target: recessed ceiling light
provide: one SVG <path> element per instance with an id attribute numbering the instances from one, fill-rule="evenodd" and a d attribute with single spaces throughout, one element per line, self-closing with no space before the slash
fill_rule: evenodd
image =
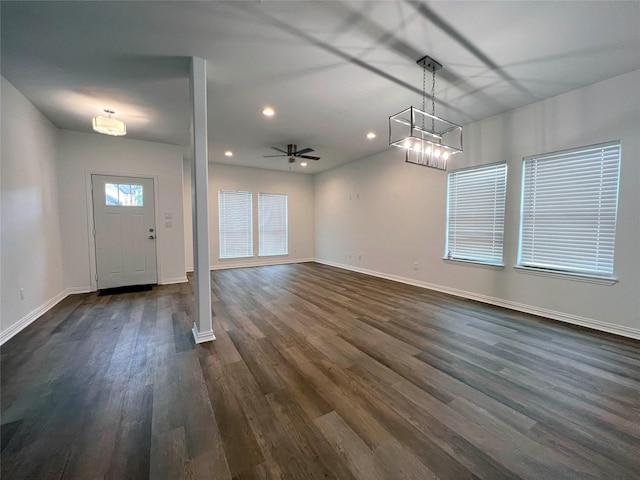
<path id="1" fill-rule="evenodd" d="M 300 166 L 305 167 L 309 164 L 306 162 L 302 162 L 301 161 Z"/>
<path id="2" fill-rule="evenodd" d="M 225 151 L 224 155 L 228 157 L 229 157 L 233 156 L 233 152 L 229 150 Z"/>
<path id="3" fill-rule="evenodd" d="M 377 135 L 373 132 L 368 132 L 366 135 L 366 136 L 368 139 L 372 139 L 376 138 Z"/>
<path id="4" fill-rule="evenodd" d="M 263 115 L 270 117 L 274 115 L 275 113 L 274 109 L 272 107 L 266 106 L 262 111 Z"/>

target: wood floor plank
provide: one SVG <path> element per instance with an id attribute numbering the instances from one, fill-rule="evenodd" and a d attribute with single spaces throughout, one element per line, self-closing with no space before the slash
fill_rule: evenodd
<path id="1" fill-rule="evenodd" d="M 332 411 L 333 407 L 327 403 L 314 387 L 312 383 L 299 373 L 279 351 L 266 338 L 259 340 L 261 347 L 270 360 L 272 367 L 286 390 L 295 400 L 299 406 L 305 413 L 309 419 L 314 419 L 327 413 Z"/>
<path id="2" fill-rule="evenodd" d="M 319 392 L 327 403 L 339 414 L 370 448 L 374 448 L 390 438 L 389 434 L 382 425 L 378 422 L 367 412 L 360 409 L 350 396 L 346 393 L 314 363 L 308 359 L 308 350 L 303 352 L 293 346 L 285 351 L 284 355 L 297 370 L 314 385 L 315 390 Z"/>
<path id="3" fill-rule="evenodd" d="M 374 454 L 362 440 L 336 412 L 333 411 L 315 420 L 315 422 L 326 439 L 333 447 L 340 457 L 348 466 L 353 475 L 360 480 L 381 480 L 385 478 L 384 473 L 380 472 L 374 461 Z"/>
<path id="4" fill-rule="evenodd" d="M 302 455 L 308 462 L 316 464 L 320 474 L 319 478 L 331 478 L 349 480 L 354 478 L 342 460 L 336 454 L 298 404 L 284 391 L 280 391 L 267 395 L 267 399 L 276 415 L 285 432 L 297 446 Z"/>
<path id="5" fill-rule="evenodd" d="M 265 459 L 263 452 L 259 444 L 235 393 L 227 378 L 209 368 L 205 372 L 205 379 L 221 435 L 222 443 L 231 475 L 236 476 L 247 469 L 261 464 Z"/>
<path id="6" fill-rule="evenodd" d="M 159 479 L 163 478 L 172 479 L 182 479 L 193 478 L 190 463 L 186 452 L 185 435 L 184 427 L 180 427 L 157 435 L 154 439 L 150 461 L 150 473 L 149 477 Z"/>
<path id="7" fill-rule="evenodd" d="M 640 462 L 640 342 L 320 264 L 306 263 L 212 271 L 213 342 L 196 345 L 192 339 L 193 289 L 189 283 L 153 287 L 152 291 L 108 296 L 72 294 L 0 348 L 1 477 L 10 479 L 49 479 L 121 478 L 249 480 L 364 479 L 368 480 L 589 479 L 638 479 Z"/>
<path id="8" fill-rule="evenodd" d="M 374 454 L 374 462 L 381 470 L 385 472 L 387 478 L 400 478 L 408 480 L 438 480 L 438 477 L 421 462 L 412 452 L 408 450 L 396 440 L 393 439 L 388 442 L 376 448 Z"/>

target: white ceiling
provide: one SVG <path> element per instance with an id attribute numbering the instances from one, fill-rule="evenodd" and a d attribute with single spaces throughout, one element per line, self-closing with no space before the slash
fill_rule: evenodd
<path id="1" fill-rule="evenodd" d="M 277 1 L 265 0 L 220 2 L 158 1 L 132 2 L 1 2 L 1 73 L 59 128 L 91 132 L 91 118 L 110 106 L 128 125 L 128 138 L 187 145 L 189 120 L 188 91 L 189 56 L 199 56 L 208 61 L 209 159 L 213 162 L 314 173 L 388 149 L 388 116 L 412 105 L 421 106 L 422 70 L 415 61 L 428 54 L 445 66 L 436 76 L 436 114 L 461 125 L 640 68 L 640 2 L 481 1 L 465 2 L 431 2 Z M 314 148 L 321 159 L 305 169 L 282 158 L 261 158 L 273 152 L 271 146 L 285 148 L 288 143 Z M 264 105 L 273 106 L 277 114 L 269 120 L 260 114 Z M 379 134 L 372 142 L 364 137 L 369 130 Z M 230 159 L 222 154 L 229 148 L 235 153 Z"/>

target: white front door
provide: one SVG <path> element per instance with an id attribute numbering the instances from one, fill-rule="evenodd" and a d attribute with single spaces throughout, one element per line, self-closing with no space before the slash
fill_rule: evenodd
<path id="1" fill-rule="evenodd" d="M 154 204 L 154 181 L 150 178 L 92 175 L 92 182 L 94 217 L 94 228 L 98 289 L 110 288 L 133 285 L 156 284 L 157 280 L 155 211 Z"/>

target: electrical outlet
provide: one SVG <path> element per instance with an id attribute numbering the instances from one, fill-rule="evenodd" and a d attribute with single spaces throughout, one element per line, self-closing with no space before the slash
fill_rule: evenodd
<path id="1" fill-rule="evenodd" d="M 360 195 L 358 192 L 356 195 L 356 199 L 359 200 L 360 199 Z"/>
<path id="2" fill-rule="evenodd" d="M 24 288 L 20 288 L 19 291 L 20 300 L 24 300 L 25 299 Z"/>
<path id="3" fill-rule="evenodd" d="M 358 260 L 361 261 L 362 259 L 362 255 L 360 255 L 362 254 L 358 255 Z"/>
<path id="4" fill-rule="evenodd" d="M 414 270 L 419 270 L 418 263 L 419 262 L 414 262 Z"/>
<path id="5" fill-rule="evenodd" d="M 352 258 L 352 254 L 350 251 L 348 254 L 348 258 L 351 259 Z"/>

